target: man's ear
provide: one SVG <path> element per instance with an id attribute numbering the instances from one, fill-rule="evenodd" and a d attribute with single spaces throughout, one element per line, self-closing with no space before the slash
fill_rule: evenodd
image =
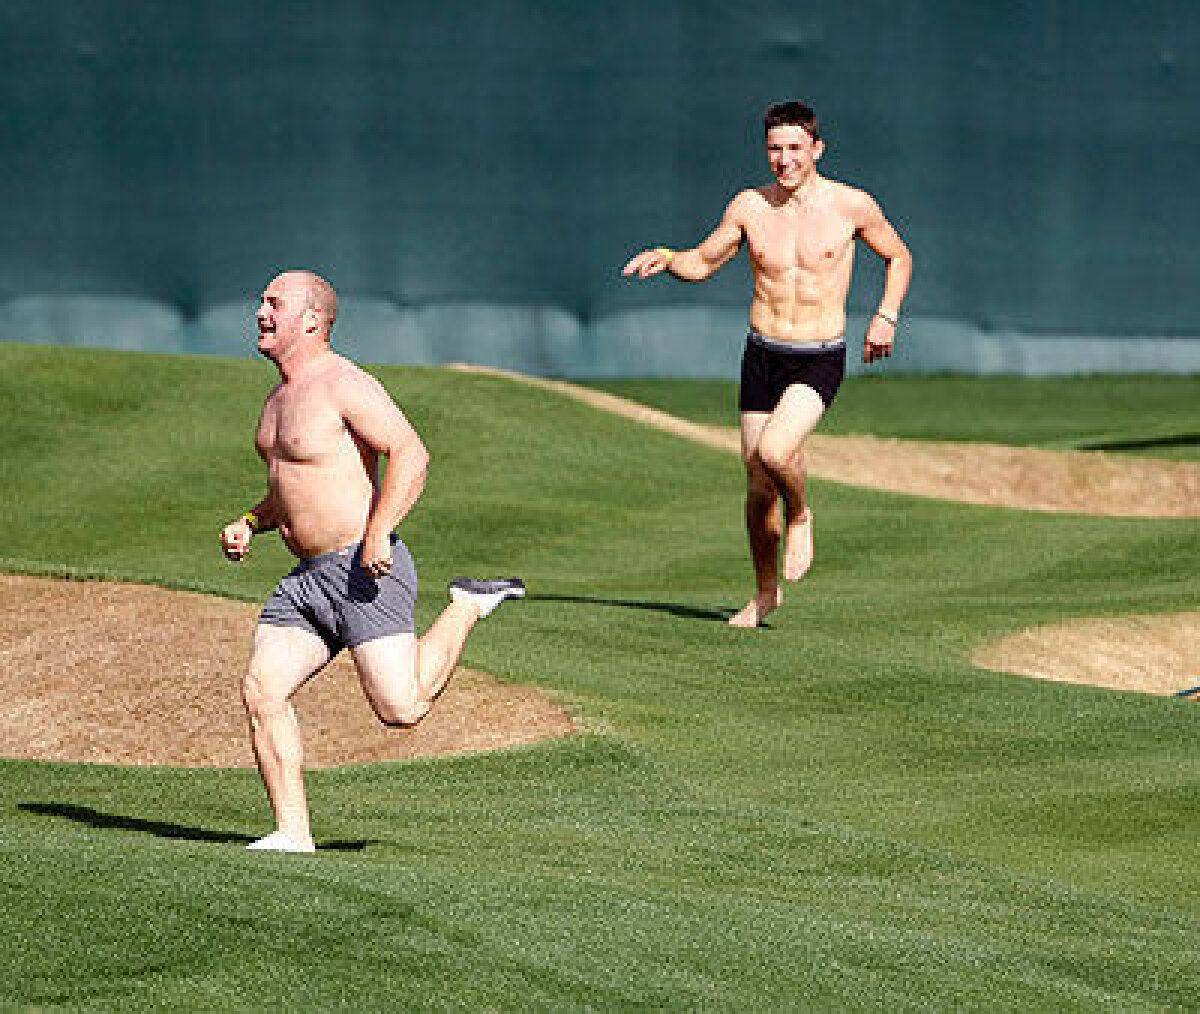
<path id="1" fill-rule="evenodd" d="M 320 330 L 322 325 L 322 318 L 319 312 L 313 308 L 309 308 L 304 311 L 302 315 L 302 325 L 305 333 L 314 333 Z"/>
<path id="2" fill-rule="evenodd" d="M 814 161 L 819 160 L 824 153 L 825 149 L 825 144 L 823 139 L 818 139 L 814 145 Z"/>

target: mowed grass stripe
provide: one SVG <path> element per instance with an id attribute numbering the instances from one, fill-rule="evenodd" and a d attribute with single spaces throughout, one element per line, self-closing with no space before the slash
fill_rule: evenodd
<path id="1" fill-rule="evenodd" d="M 1191 606 L 1196 537 L 1192 523 L 1065 518 L 947 504 L 817 483 L 822 522 L 819 564 L 763 632 L 731 632 L 720 618 L 749 594 L 737 459 L 505 381 L 425 369 L 377 370 L 427 440 L 435 458 L 429 489 L 404 531 L 423 577 L 422 624 L 439 608 L 445 579 L 464 570 L 523 574 L 532 596 L 479 630 L 466 660 L 503 678 L 540 684 L 571 702 L 589 731 L 568 741 L 494 755 L 313 773 L 311 788 L 318 840 L 332 847 L 305 863 L 247 855 L 239 846 L 267 820 L 261 789 L 251 772 L 108 768 L 16 762 L 0 764 L 4 1004 L 145 1008 L 168 1006 L 494 1007 L 976 1005 L 1068 1008 L 1186 1006 L 1195 999 L 1198 898 L 1186 875 L 1194 837 L 1197 711 L 1189 704 L 976 672 L 966 660 L 981 637 L 1074 615 L 1175 611 Z M 0 408 L 21 423 L 1 437 L 7 560 L 207 589 L 250 601 L 264 596 L 288 561 L 269 541 L 241 568 L 220 560 L 215 532 L 263 487 L 250 432 L 273 375 L 266 364 L 0 346 Z M 974 416 L 1005 415 L 981 395 Z"/>

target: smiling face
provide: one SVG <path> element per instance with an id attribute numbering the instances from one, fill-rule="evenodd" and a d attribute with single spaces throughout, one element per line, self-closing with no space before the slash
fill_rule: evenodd
<path id="1" fill-rule="evenodd" d="M 779 185 L 789 191 L 795 191 L 815 175 L 817 162 L 824 150 L 824 141 L 814 139 L 802 125 L 782 124 L 770 128 L 766 135 L 766 147 L 769 166 Z"/>
<path id="2" fill-rule="evenodd" d="M 305 295 L 303 287 L 294 276 L 282 275 L 272 281 L 262 295 L 256 315 L 258 330 L 258 352 L 276 361 L 286 354 L 304 332 Z"/>

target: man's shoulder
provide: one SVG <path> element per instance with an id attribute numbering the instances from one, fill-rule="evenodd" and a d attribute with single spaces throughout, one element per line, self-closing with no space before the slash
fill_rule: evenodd
<path id="1" fill-rule="evenodd" d="M 865 190 L 847 183 L 843 181 L 827 177 L 821 178 L 831 198 L 840 206 L 848 210 L 861 212 L 874 207 L 876 203 L 872 195 Z"/>
<path id="2" fill-rule="evenodd" d="M 327 389 L 330 399 L 346 417 L 353 416 L 365 412 L 391 411 L 400 408 L 383 382 L 365 369 L 352 361 L 340 356 L 340 362 L 331 369 Z"/>
<path id="3" fill-rule="evenodd" d="M 769 186 L 755 188 L 747 188 L 740 191 L 731 198 L 727 206 L 726 215 L 736 219 L 753 214 L 769 206 Z"/>
<path id="4" fill-rule="evenodd" d="M 331 389 L 342 390 L 360 389 L 364 387 L 377 387 L 381 385 L 374 376 L 361 366 L 349 359 L 339 354 L 334 353 L 326 375 L 326 382 Z"/>
<path id="5" fill-rule="evenodd" d="M 352 361 L 331 351 L 294 379 L 280 384 L 268 397 L 268 401 L 299 399 L 306 402 L 317 401 L 339 401 L 352 396 L 355 390 L 377 383 L 368 373 Z"/>
<path id="6" fill-rule="evenodd" d="M 347 357 L 331 350 L 329 370 L 331 376 L 335 378 L 350 377 L 368 377 L 369 375 L 365 369 Z"/>
<path id="7" fill-rule="evenodd" d="M 749 187 L 737 193 L 730 202 L 731 206 L 735 204 L 748 207 L 760 207 L 769 203 L 771 190 L 770 184 L 759 187 Z"/>

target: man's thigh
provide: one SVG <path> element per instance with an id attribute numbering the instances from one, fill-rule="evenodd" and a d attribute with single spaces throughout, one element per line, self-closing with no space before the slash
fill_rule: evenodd
<path id="1" fill-rule="evenodd" d="M 814 431 L 825 411 L 825 405 L 820 396 L 814 389 L 803 384 L 792 384 L 785 391 L 774 411 L 770 415 L 760 432 L 757 446 L 760 450 L 768 441 L 778 458 L 799 451 L 804 441 Z"/>
<path id="2" fill-rule="evenodd" d="M 330 649 L 320 637 L 304 627 L 260 623 L 255 629 L 250 662 L 250 675 L 256 682 L 259 691 L 277 699 L 287 699 L 308 679 L 322 669 L 332 657 Z"/>
<path id="3" fill-rule="evenodd" d="M 420 691 L 418 676 L 417 640 L 415 634 L 403 633 L 375 638 L 351 648 L 350 652 L 354 660 L 365 696 L 378 714 L 393 712 L 419 699 Z"/>

